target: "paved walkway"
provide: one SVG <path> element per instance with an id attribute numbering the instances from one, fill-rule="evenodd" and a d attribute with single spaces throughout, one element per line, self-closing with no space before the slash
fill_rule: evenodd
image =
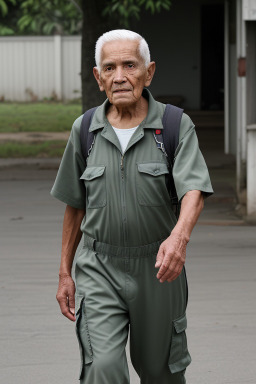
<path id="1" fill-rule="evenodd" d="M 61 234 L 64 205 L 51 197 L 49 192 L 56 174 L 56 169 L 42 169 L 42 163 L 41 168 L 33 165 L 22 167 L 8 167 L 0 170 L 0 189 L 1 193 L 0 208 L 0 257 L 1 261 L 0 278 L 1 305 L 0 322 L 0 341 L 1 345 L 0 360 L 0 382 L 11 384 L 65 384 L 78 383 L 79 359 L 79 352 L 73 324 L 60 314 L 55 297 L 57 288 L 61 241 Z M 193 362 L 187 371 L 187 384 L 255 384 L 256 370 L 255 360 L 256 352 L 256 318 L 255 295 L 256 290 L 255 273 L 256 267 L 255 248 L 256 244 L 255 227 L 240 225 L 232 226 L 220 225 L 227 212 L 218 217 L 219 225 L 198 225 L 194 231 L 189 245 L 186 264 L 189 285 L 188 324 L 188 340 Z M 139 384 L 139 379 L 130 362 L 128 342 L 126 349 L 131 379 L 131 384 Z M 209 198 L 209 206 L 206 206 L 204 220 L 208 220 L 213 214 Z M 211 203 L 220 211 L 221 204 Z"/>

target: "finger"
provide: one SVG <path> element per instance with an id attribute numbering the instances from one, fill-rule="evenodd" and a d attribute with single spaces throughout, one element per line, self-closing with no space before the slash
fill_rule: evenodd
<path id="1" fill-rule="evenodd" d="M 169 282 L 174 281 L 179 275 L 181 270 L 179 266 L 176 266 L 173 270 L 170 266 L 167 272 L 161 277 L 160 282 L 168 281 Z"/>
<path id="2" fill-rule="evenodd" d="M 177 278 L 181 272 L 182 268 L 184 264 L 185 260 L 176 254 L 172 257 L 172 258 L 167 271 L 163 274 L 160 280 L 162 282 L 166 280 L 170 279 L 171 281 Z"/>
<path id="3" fill-rule="evenodd" d="M 169 282 L 176 280 L 179 275 L 181 274 L 184 263 L 184 262 L 182 259 L 181 262 L 176 265 L 171 271 L 170 275 L 169 276 L 165 276 L 166 280 Z"/>
<path id="4" fill-rule="evenodd" d="M 180 270 L 179 272 L 175 273 L 172 275 L 171 276 L 171 277 L 166 280 L 169 282 L 171 282 L 176 280 L 179 276 L 181 272 Z"/>
<path id="5" fill-rule="evenodd" d="M 164 247 L 162 246 L 161 245 L 157 254 L 155 266 L 157 268 L 161 266 L 159 265 L 161 265 L 164 258 Z"/>
<path id="6" fill-rule="evenodd" d="M 159 279 L 163 278 L 162 277 L 166 272 L 167 271 L 168 271 L 169 266 L 169 262 L 166 257 L 162 263 L 161 267 L 158 272 L 157 277 Z"/>
<path id="7" fill-rule="evenodd" d="M 157 278 L 161 278 L 168 269 L 171 261 L 171 255 L 169 254 L 165 255 L 165 256 L 162 262 L 162 264 L 158 272 L 157 277 Z"/>
<path id="8" fill-rule="evenodd" d="M 61 312 L 62 314 L 70 320 L 73 321 L 75 321 L 75 316 L 70 312 L 68 304 L 68 299 L 67 297 L 65 298 L 60 298 L 58 301 L 60 306 Z"/>
<path id="9" fill-rule="evenodd" d="M 172 278 L 174 272 L 170 269 L 168 267 L 168 270 L 160 277 L 159 281 L 162 283 L 167 280 Z"/>
<path id="10" fill-rule="evenodd" d="M 74 315 L 75 313 L 75 297 L 74 293 L 71 293 L 68 298 L 69 309 L 72 314 Z"/>

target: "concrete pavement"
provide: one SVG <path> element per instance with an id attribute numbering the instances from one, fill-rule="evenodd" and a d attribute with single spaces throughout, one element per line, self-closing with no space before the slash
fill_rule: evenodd
<path id="1" fill-rule="evenodd" d="M 62 220 L 64 211 L 64 205 L 51 197 L 49 192 L 56 174 L 56 169 L 47 169 L 40 164 L 23 167 L 2 167 L 0 171 L 1 214 L 0 218 L 1 298 L 2 310 L 0 316 L 1 323 L 0 332 L 1 348 L 0 382 L 8 384 L 69 384 L 78 382 L 79 358 L 78 346 L 74 330 L 74 325 L 60 314 L 55 297 L 58 281 L 58 271 L 60 256 Z M 223 201 L 220 190 L 219 199 L 207 205 L 200 224 L 194 231 L 189 245 L 186 265 L 189 285 L 188 324 L 188 342 L 193 361 L 187 372 L 187 384 L 254 384 L 256 375 L 256 311 L 255 302 L 256 282 L 255 275 L 256 265 L 255 248 L 256 244 L 255 227 L 246 226 L 229 208 L 234 207 L 229 195 Z M 127 343 L 127 354 L 132 384 L 138 384 L 139 380 L 131 365 L 129 355 L 129 347 Z M 237 225 L 227 226 L 227 217 Z M 209 225 L 215 216 L 215 225 Z"/>

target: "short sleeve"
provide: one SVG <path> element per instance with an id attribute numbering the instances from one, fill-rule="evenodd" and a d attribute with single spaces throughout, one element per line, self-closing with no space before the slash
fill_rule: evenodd
<path id="1" fill-rule="evenodd" d="M 203 156 L 200 150 L 194 124 L 189 117 L 189 116 L 183 113 L 180 128 L 179 144 L 176 150 L 174 159 L 173 174 L 174 181 L 179 201 L 189 190 L 199 190 L 203 192 L 205 197 L 212 195 L 213 191 L 209 174 L 208 169 Z"/>
<path id="2" fill-rule="evenodd" d="M 85 162 L 83 156 L 81 152 L 80 137 L 80 128 L 82 117 L 81 115 L 74 123 L 60 164 L 54 184 L 51 190 L 50 194 L 61 201 L 75 208 L 81 209 L 85 209 L 85 187 L 83 182 L 80 178 L 85 168 Z"/>

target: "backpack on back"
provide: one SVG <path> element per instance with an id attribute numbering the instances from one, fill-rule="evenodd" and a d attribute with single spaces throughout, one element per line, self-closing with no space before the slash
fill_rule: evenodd
<path id="1" fill-rule="evenodd" d="M 157 129 L 153 131 L 154 138 L 157 146 L 166 156 L 169 164 L 169 180 L 167 187 L 169 191 L 175 215 L 178 220 L 180 211 L 180 207 L 172 174 L 172 170 L 174 161 L 174 155 L 179 142 L 179 138 L 180 124 L 183 112 L 183 109 L 177 107 L 167 103 L 162 121 L 164 129 Z M 89 129 L 93 115 L 97 107 L 95 107 L 85 112 L 82 119 L 80 131 L 80 140 L 82 153 L 84 157 L 85 163 L 92 149 L 95 140 L 96 132 L 90 132 Z"/>

